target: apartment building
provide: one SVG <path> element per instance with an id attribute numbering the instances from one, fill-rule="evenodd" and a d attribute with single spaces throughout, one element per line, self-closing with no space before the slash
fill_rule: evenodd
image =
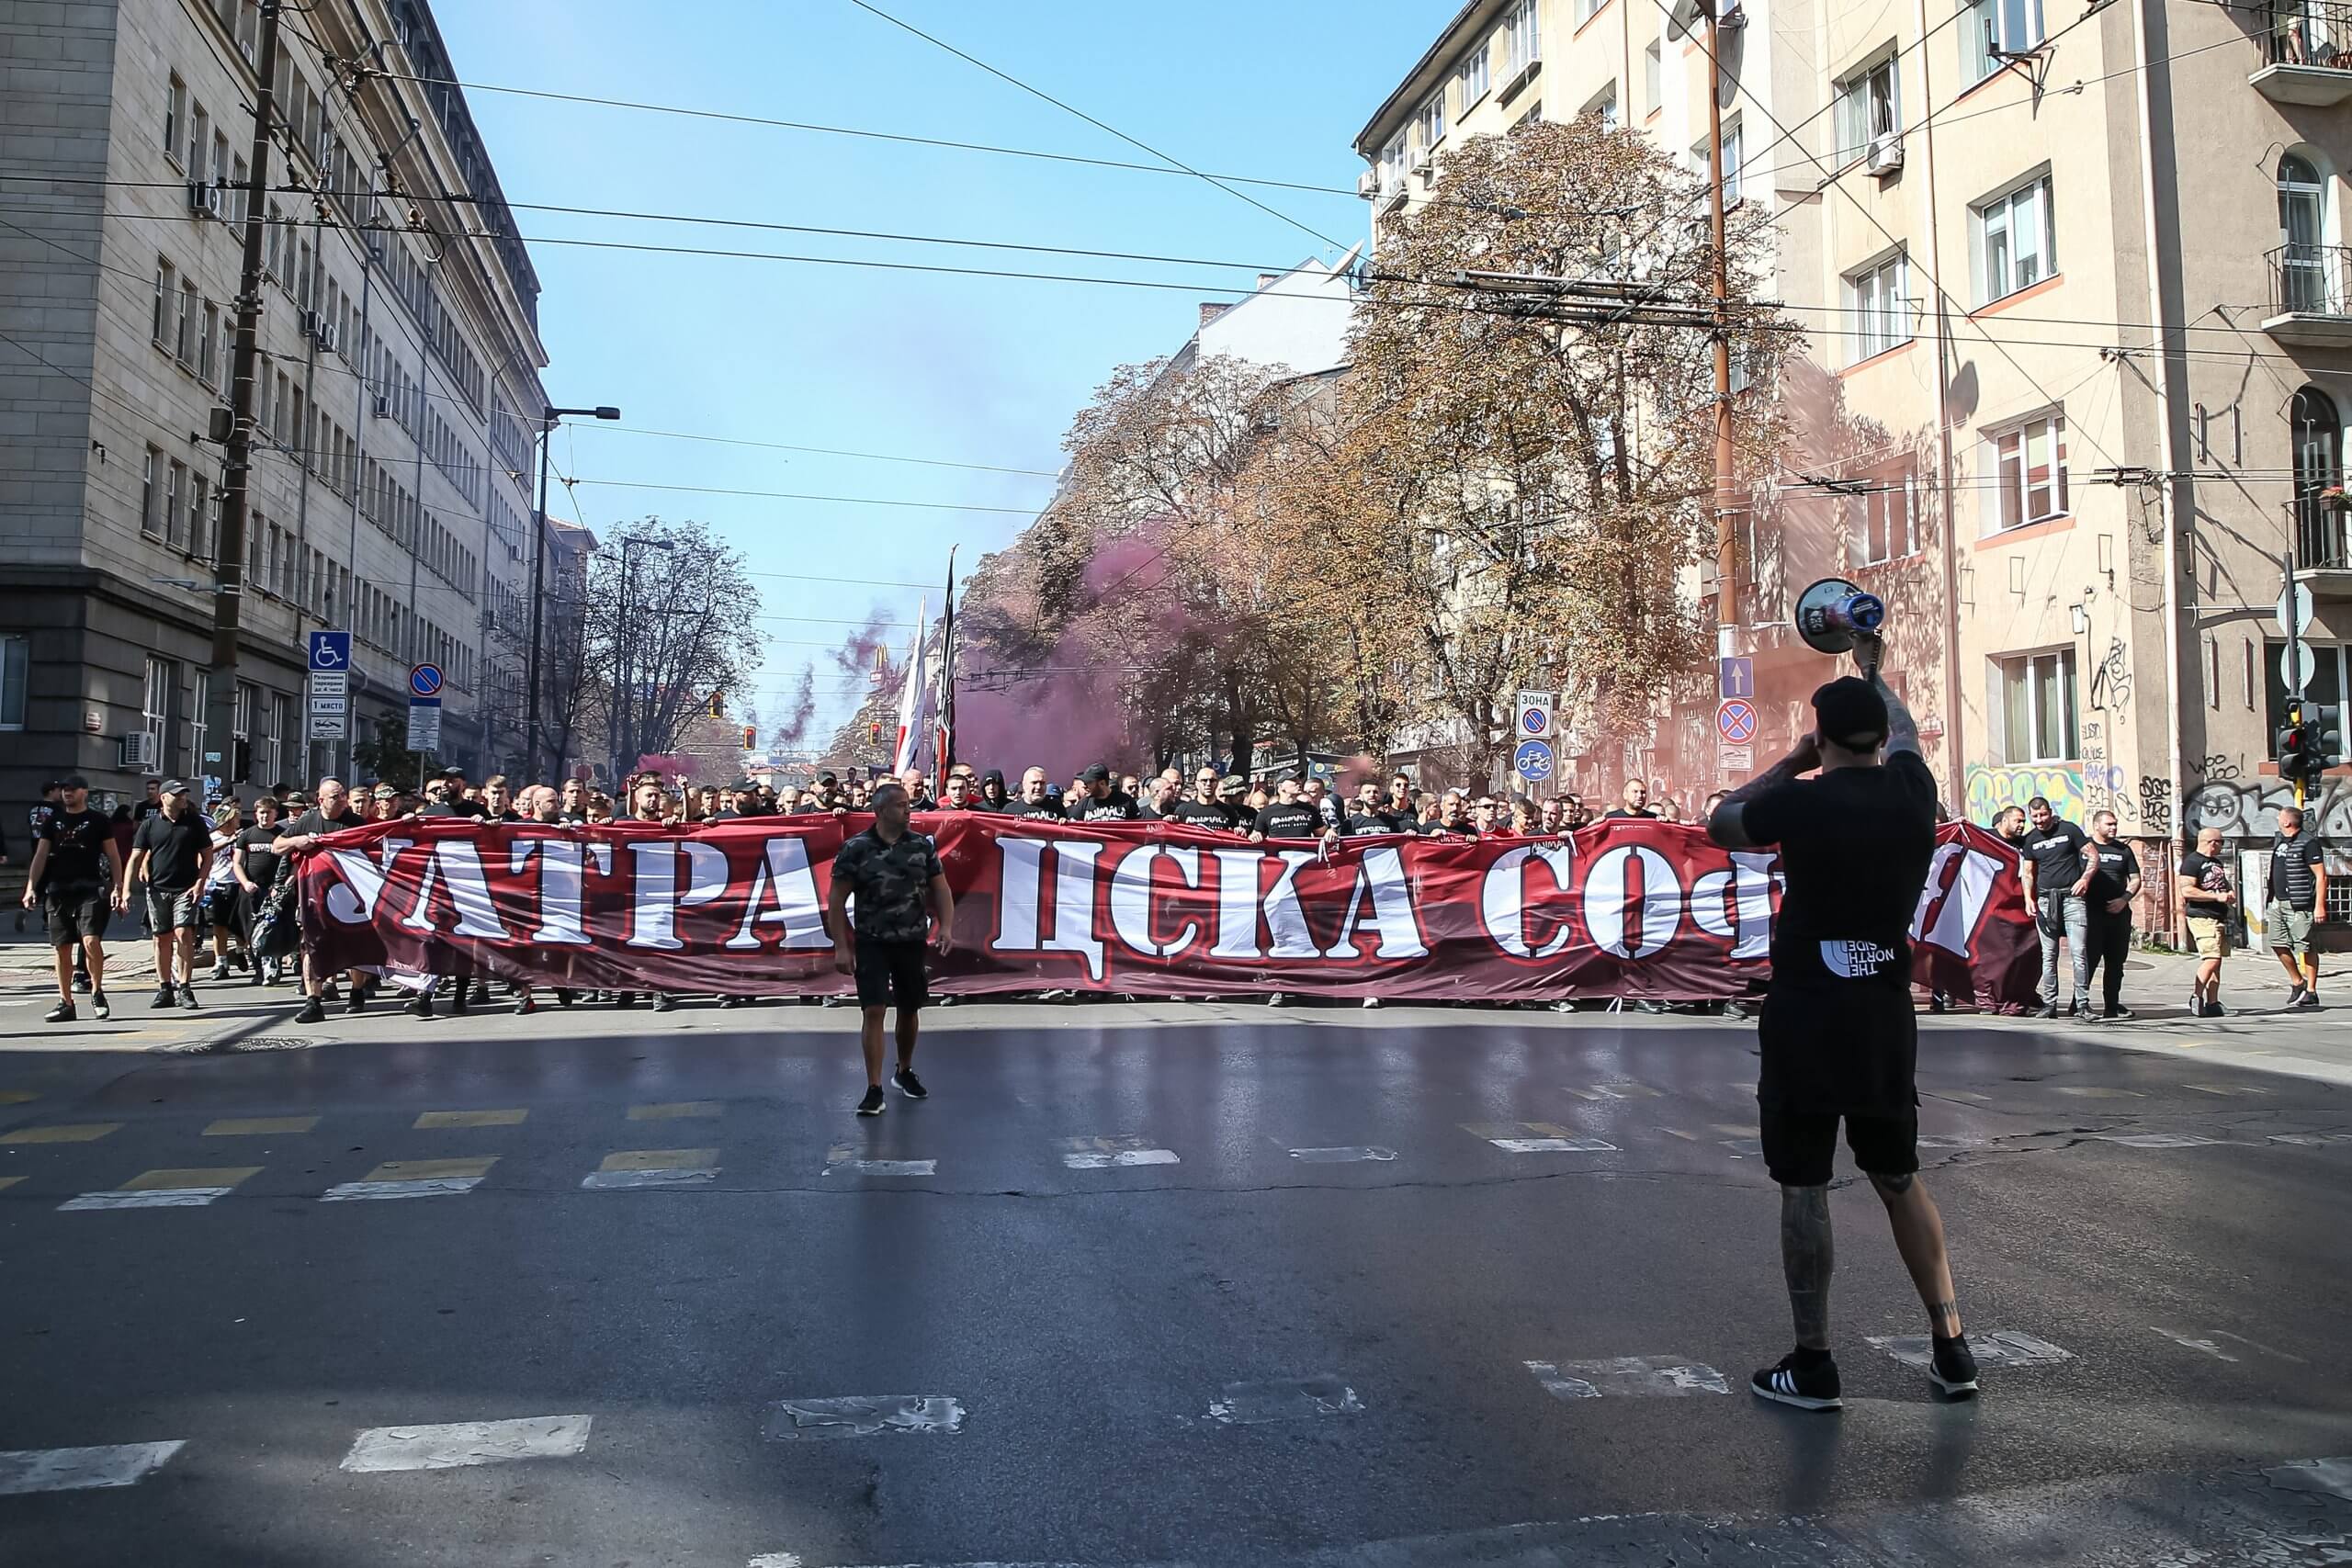
<path id="1" fill-rule="evenodd" d="M 227 405 L 261 29 L 256 0 L 81 0 L 0 9 L 10 87 L 0 102 L 0 727 L 19 741 L 0 750 L 0 800 L 32 799 L 41 779 L 78 770 L 104 795 L 134 795 L 142 773 L 266 785 L 352 768 L 372 742 L 399 745 L 411 664 L 438 663 L 447 677 L 442 758 L 480 770 L 519 755 L 523 639 L 527 636 L 531 446 L 542 408 L 536 277 L 459 91 L 339 73 L 334 62 L 366 58 L 395 75 L 450 81 L 457 75 L 423 0 L 345 0 L 286 13 L 274 91 L 286 128 L 270 159 L 253 474 L 232 736 L 208 736 L 205 709 L 223 454 L 215 421 Z M 326 626 L 353 631 L 356 666 L 345 736 L 320 738 L 305 705 L 305 633 Z"/>
<path id="2" fill-rule="evenodd" d="M 1780 241 L 1773 291 L 1808 336 L 1778 384 L 1792 432 L 1774 474 L 1747 474 L 1740 615 L 1724 651 L 1753 660 L 1759 764 L 1804 727 L 1805 695 L 1826 670 L 1786 625 L 1796 590 L 1833 572 L 1880 592 L 1893 607 L 1892 663 L 1954 811 L 1976 819 L 2038 794 L 2075 820 L 2111 808 L 2154 865 L 2199 826 L 2220 826 L 2251 874 L 2291 792 L 2270 760 L 2286 694 L 2276 608 L 2287 556 L 2312 599 L 2311 698 L 2340 703 L 2352 630 L 2352 574 L 2341 472 L 2352 353 L 2352 272 L 2341 235 L 2352 130 L 2352 6 L 2322 0 L 2222 6 L 2180 0 L 1993 0 L 1855 8 L 1815 0 L 1758 0 L 1723 25 L 1727 195 L 1769 204 Z M 1613 116 L 1687 157 L 1705 144 L 1706 28 L 1679 29 L 1670 0 L 1500 0 L 1466 6 L 1357 140 L 1376 212 L 1418 199 L 1450 137 L 1500 131 L 1528 114 Z M 1694 793 L 1724 776 L 1712 735 L 1677 713 L 1634 765 Z M 2340 768 L 2309 792 L 2325 840 L 2352 846 L 2352 787 Z M 2166 879 L 2154 877 L 2143 924 L 2171 922 Z M 2352 916 L 2352 877 L 2332 899 Z"/>

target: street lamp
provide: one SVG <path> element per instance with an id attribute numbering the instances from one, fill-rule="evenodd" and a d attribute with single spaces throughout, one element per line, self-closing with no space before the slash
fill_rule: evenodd
<path id="1" fill-rule="evenodd" d="M 614 761 L 614 778 L 618 784 L 624 762 L 634 747 L 622 721 L 625 715 L 633 719 L 632 663 L 628 657 L 632 645 L 626 631 L 630 611 L 632 577 L 629 552 L 634 547 L 644 546 L 673 552 L 677 547 L 673 542 L 648 536 L 624 536 L 620 541 L 621 584 L 616 627 L 616 655 L 619 661 L 613 705 L 615 740 L 624 742 L 616 748 Z"/>
<path id="2" fill-rule="evenodd" d="M 588 408 L 543 407 L 537 508 L 533 545 L 531 621 L 526 663 L 526 779 L 539 780 L 539 709 L 542 681 L 540 668 L 542 637 L 546 512 L 551 435 L 556 422 L 565 416 L 580 416 L 616 422 L 622 415 L 619 408 L 607 405 Z"/>

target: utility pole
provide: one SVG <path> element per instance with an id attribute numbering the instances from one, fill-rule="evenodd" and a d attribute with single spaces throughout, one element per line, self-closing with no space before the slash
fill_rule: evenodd
<path id="1" fill-rule="evenodd" d="M 530 626 L 526 675 L 526 778 L 539 780 L 539 712 L 543 680 L 541 669 L 544 581 L 544 561 L 547 547 L 547 506 L 551 435 L 557 422 L 567 415 L 589 416 L 613 422 L 622 417 L 618 407 L 602 405 L 592 408 L 559 408 L 543 405 L 540 428 L 537 492 L 532 557 Z M 556 757 L 553 763 L 560 768 L 564 759 Z"/>
<path id="2" fill-rule="evenodd" d="M 1730 656 L 1729 629 L 1737 623 L 1736 566 L 1737 547 L 1734 515 L 1734 452 L 1725 179 L 1721 100 L 1723 82 L 1720 17 L 1726 0 L 1701 0 L 1707 28 L 1707 99 L 1711 174 L 1710 217 L 1713 325 L 1715 531 L 1719 654 Z"/>
<path id="3" fill-rule="evenodd" d="M 200 776 L 227 784 L 238 688 L 238 650 L 252 475 L 259 322 L 262 305 L 269 151 L 276 110 L 272 93 L 279 42 L 280 0 L 261 0 L 257 86 L 245 198 L 246 209 L 232 369 L 232 381 L 221 498 L 221 517 L 216 538 L 211 651 L 205 703 L 205 746 L 222 748 L 197 758 Z"/>

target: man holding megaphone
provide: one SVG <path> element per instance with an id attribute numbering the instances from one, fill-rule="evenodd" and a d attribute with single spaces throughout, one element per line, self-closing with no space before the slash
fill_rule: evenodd
<path id="1" fill-rule="evenodd" d="M 1963 1334 L 1939 1211 L 1917 1179 L 1915 1011 L 1910 996 L 1910 923 L 1934 853 L 1937 788 L 1905 705 L 1881 678 L 1883 604 L 1853 585 L 1835 580 L 1810 588 L 1799 602 L 1798 630 L 1816 649 L 1854 653 L 1862 673 L 1829 681 L 1813 694 L 1815 727 L 1781 762 L 1727 795 L 1707 823 L 1711 838 L 1728 850 L 1777 844 L 1786 887 L 1771 945 L 1771 974 L 1759 1027 L 1759 1122 L 1764 1159 L 1782 1192 L 1781 1242 L 1797 1340 L 1793 1351 L 1750 1380 L 1756 1395 L 1811 1411 L 1842 1409 L 1840 1381 L 1827 1337 L 1833 1249 L 1827 1197 L 1838 1128 L 1886 1210 L 1898 1249 L 1928 1310 L 1932 1340 L 1930 1380 L 1949 1395 L 1976 1392 L 1976 1365 Z"/>

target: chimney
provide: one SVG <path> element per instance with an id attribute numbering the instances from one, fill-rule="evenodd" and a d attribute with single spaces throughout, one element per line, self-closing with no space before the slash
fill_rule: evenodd
<path id="1" fill-rule="evenodd" d="M 1230 308 L 1227 304 L 1217 302 L 1202 302 L 1199 306 L 1199 326 L 1206 326 Z"/>
<path id="2" fill-rule="evenodd" d="M 1276 281 L 1278 275 L 1271 273 L 1260 273 L 1258 276 L 1257 288 L 1262 290 L 1268 288 Z"/>

